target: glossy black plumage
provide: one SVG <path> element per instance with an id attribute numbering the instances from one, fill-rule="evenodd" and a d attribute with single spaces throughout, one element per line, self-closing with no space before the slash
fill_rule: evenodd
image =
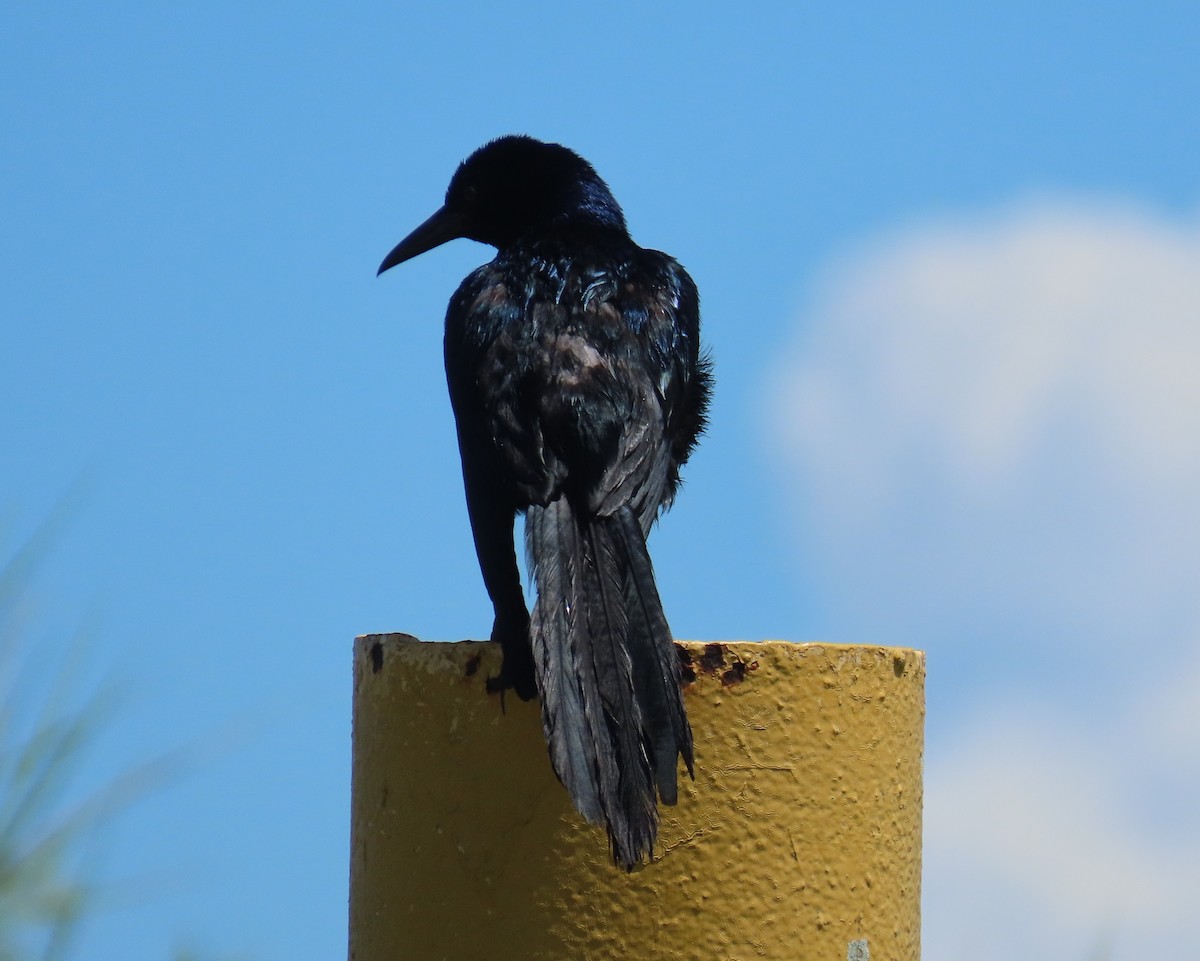
<path id="1" fill-rule="evenodd" d="M 468 276 L 453 296 L 446 317 L 445 358 L 471 522 L 483 577 L 496 612 L 491 638 L 502 645 L 504 660 L 497 686 L 541 699 L 543 723 L 553 768 L 586 819 L 606 825 L 616 862 L 628 869 L 651 855 L 657 827 L 657 799 L 675 804 L 679 756 L 692 772 L 692 741 L 679 687 L 679 667 L 645 544 L 651 526 L 676 495 L 680 471 L 703 428 L 710 387 L 709 367 L 700 350 L 698 294 L 692 280 L 673 258 L 633 243 L 616 200 L 591 166 L 567 148 L 522 137 L 504 137 L 482 147 L 459 167 L 448 188 L 445 205 L 385 257 L 379 273 L 452 238 L 468 237 L 497 247 L 497 257 Z M 513 543 L 514 516 L 524 512 L 526 548 L 538 594 L 531 618 L 522 592 Z"/>

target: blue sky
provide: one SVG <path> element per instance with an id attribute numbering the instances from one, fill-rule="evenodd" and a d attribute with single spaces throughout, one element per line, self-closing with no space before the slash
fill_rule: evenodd
<path id="1" fill-rule="evenodd" d="M 1162 892 L 1176 851 L 1200 855 L 1200 607 L 1192 596 L 1199 535 L 1194 257 L 1200 249 L 1199 11 L 1193 4 L 1016 3 L 988 12 L 942 2 L 872 11 L 796 5 L 599 6 L 214 4 L 7 4 L 0 19 L 0 532 L 9 551 L 77 485 L 83 492 L 35 584 L 37 622 L 48 639 L 93 624 L 89 669 L 122 689 L 124 702 L 87 774 L 97 778 L 181 747 L 190 769 L 113 826 L 97 858 L 121 896 L 80 934 L 80 958 L 163 959 L 176 945 L 259 959 L 338 956 L 344 949 L 348 814 L 350 643 L 356 633 L 401 629 L 432 640 L 483 636 L 491 621 L 469 537 L 441 361 L 441 317 L 452 289 L 489 251 L 461 240 L 376 281 L 380 257 L 437 206 L 456 163 L 487 138 L 514 130 L 569 144 L 595 163 L 623 205 L 636 240 L 674 253 L 697 279 L 719 384 L 710 434 L 688 468 L 685 492 L 650 542 L 672 626 L 679 637 L 821 639 L 921 646 L 929 652 L 925 957 L 1145 957 L 1166 931 L 1198 933 L 1194 914 Z"/>

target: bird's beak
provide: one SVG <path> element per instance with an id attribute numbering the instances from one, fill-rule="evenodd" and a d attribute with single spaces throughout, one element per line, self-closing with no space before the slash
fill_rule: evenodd
<path id="1" fill-rule="evenodd" d="M 450 240 L 465 236 L 464 231 L 466 224 L 462 215 L 443 206 L 393 248 L 380 265 L 377 276 L 390 268 L 419 255 Z"/>

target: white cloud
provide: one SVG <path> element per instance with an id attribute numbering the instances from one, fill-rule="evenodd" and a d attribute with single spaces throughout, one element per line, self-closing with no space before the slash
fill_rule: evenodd
<path id="1" fill-rule="evenodd" d="M 978 961 L 1086 957 L 1088 949 L 1105 948 L 1107 958 L 1171 957 L 1175 946 L 1200 942 L 1200 919 L 1194 910 L 1200 849 L 1195 766 L 1180 795 L 1173 765 L 1183 757 L 1163 750 L 1162 731 L 1144 715 L 1117 704 L 1117 717 L 1070 718 L 1020 702 L 1010 702 L 977 716 L 929 766 L 925 815 L 925 957 L 930 961 L 970 956 Z M 1200 760 L 1200 723 L 1191 718 L 1192 764 Z M 1200 685 L 1200 671 L 1188 676 L 1189 684 Z"/>
<path id="2" fill-rule="evenodd" d="M 1136 211 L 1037 204 L 1022 206 L 989 218 L 928 225 L 877 242 L 844 259 L 819 282 L 811 315 L 817 319 L 786 365 L 782 392 L 793 420 L 786 425 L 793 455 L 824 474 L 839 467 L 867 466 L 872 472 L 893 469 L 916 456 L 930 457 L 955 486 L 970 491 L 1005 483 L 1045 456 L 1044 442 L 1062 429 L 1073 431 L 1101 467 L 1154 483 L 1183 484 L 1200 478 L 1200 273 L 1200 228 L 1162 222 Z"/>
<path id="3" fill-rule="evenodd" d="M 1080 613 L 1077 629 L 1096 637 L 1098 628 L 1141 625 L 1178 595 L 1196 594 L 1191 573 L 1200 569 L 1200 224 L 1173 224 L 1131 208 L 1024 204 L 998 214 L 921 226 L 877 240 L 844 257 L 818 279 L 798 337 L 775 373 L 769 407 L 780 461 L 825 559 L 884 605 L 901 603 L 914 589 L 903 570 L 941 584 L 947 597 L 974 597 L 990 591 L 992 603 Z"/>
<path id="4" fill-rule="evenodd" d="M 817 280 L 793 345 L 776 371 L 768 406 L 781 474 L 804 538 L 806 577 L 824 578 L 812 595 L 830 598 L 827 619 L 860 627 L 869 608 L 874 639 L 930 647 L 931 682 L 959 690 L 958 717 L 930 715 L 926 821 L 926 954 L 929 960 L 1172 957 L 1179 945 L 1200 942 L 1194 903 L 1200 889 L 1200 548 L 1200 222 L 1175 223 L 1128 206 L 1039 202 L 894 232 L 846 255 Z M 938 654 L 954 646 L 977 651 L 973 671 L 939 679 Z"/>

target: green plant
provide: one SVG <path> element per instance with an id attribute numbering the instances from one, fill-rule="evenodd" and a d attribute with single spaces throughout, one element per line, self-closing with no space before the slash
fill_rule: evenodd
<path id="1" fill-rule="evenodd" d="M 111 716 L 112 697 L 105 689 L 87 690 L 77 666 L 85 661 L 86 637 L 81 633 L 66 646 L 42 639 L 31 627 L 29 591 L 31 577 L 63 515 L 61 509 L 5 560 L 0 570 L 0 961 L 58 961 L 66 956 L 71 934 L 85 913 L 95 908 L 101 889 L 89 880 L 87 854 L 98 829 L 162 777 L 162 762 L 143 765 L 93 789 L 76 783 L 78 770 Z"/>

